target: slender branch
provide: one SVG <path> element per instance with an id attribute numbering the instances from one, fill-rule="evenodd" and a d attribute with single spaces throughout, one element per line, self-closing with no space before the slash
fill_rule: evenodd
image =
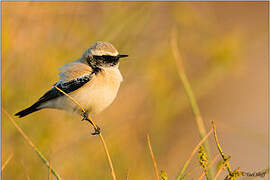
<path id="1" fill-rule="evenodd" d="M 81 103 L 79 103 L 71 96 L 56 86 L 54 86 L 54 87 L 65 95 L 73 101 L 73 103 L 74 103 L 79 106 L 84 113 L 86 112 L 84 108 L 79 104 Z M 95 129 L 97 128 L 97 127 L 93 121 L 91 117 L 88 117 L 88 118 L 91 122 Z"/>
<path id="2" fill-rule="evenodd" d="M 228 172 L 228 175 L 224 178 L 227 179 L 236 179 L 238 177 L 247 175 L 251 174 L 253 177 L 257 175 L 260 176 L 262 175 L 261 172 L 255 173 L 248 173 L 243 171 L 239 171 L 240 167 L 237 168 L 233 170 L 230 167 L 229 159 L 232 157 L 228 156 L 228 158 L 223 151 L 218 140 L 217 136 L 216 129 L 214 121 L 212 121 L 212 124 L 214 132 L 214 136 L 215 140 L 219 153 L 222 158 L 223 161 L 222 166 L 219 170 L 215 177 L 216 180 L 222 170 L 226 168 Z M 264 174 L 265 176 L 266 172 L 266 170 Z"/>
<path id="3" fill-rule="evenodd" d="M 48 180 L 51 180 L 51 161 L 49 159 L 49 173 Z"/>
<path id="4" fill-rule="evenodd" d="M 4 163 L 1 168 L 1 172 L 3 172 L 3 171 L 6 166 L 10 161 L 13 157 L 13 152 Z"/>
<path id="5" fill-rule="evenodd" d="M 113 165 L 108 149 L 105 141 L 101 133 L 101 132 L 97 135 L 99 136 L 104 148 L 107 159 L 110 167 L 111 173 L 113 180 L 116 180 L 116 177 Z M 76 104 L 80 107 L 83 112 L 86 112 L 79 102 L 77 101 L 72 97 L 56 86 L 54 86 L 54 87 L 65 95 L 69 98 Z M 91 122 L 95 129 L 97 128 L 96 124 L 95 124 L 90 116 L 88 118 Z"/>
<path id="6" fill-rule="evenodd" d="M 185 163 L 183 167 L 179 173 L 178 174 L 178 175 L 176 179 L 179 180 L 183 178 L 184 171 L 185 171 L 189 164 L 192 158 L 202 144 L 202 143 L 206 141 L 206 140 L 210 135 L 212 133 L 213 129 L 211 129 L 201 140 L 196 146 L 193 150 L 189 157 Z"/>
<path id="7" fill-rule="evenodd" d="M 220 168 L 214 178 L 214 180 L 217 180 L 218 177 L 221 173 L 224 168 L 224 167 L 223 163 Z"/>
<path id="8" fill-rule="evenodd" d="M 200 168 L 202 166 L 197 166 L 195 167 L 186 173 L 182 178 L 183 179 L 190 175 L 192 172 Z M 214 158 L 209 164 L 207 168 L 211 167 L 216 160 L 217 160 L 218 155 L 217 154 Z M 206 172 L 204 172 L 201 174 L 202 178 L 205 174 L 204 173 Z"/>
<path id="9" fill-rule="evenodd" d="M 104 139 L 101 133 L 100 132 L 99 136 L 101 140 L 106 154 L 108 161 L 111 171 L 111 173 L 113 180 L 116 180 L 116 177 L 114 169 L 110 155 L 106 144 Z"/>
<path id="10" fill-rule="evenodd" d="M 195 167 L 190 170 L 184 175 L 182 175 L 184 176 L 180 179 L 183 180 L 190 175 L 191 175 L 192 172 L 198 169 L 200 169 L 200 166 L 197 166 Z"/>
<path id="11" fill-rule="evenodd" d="M 205 136 L 206 132 L 204 124 L 200 111 L 199 107 L 194 94 L 192 88 L 188 79 L 185 72 L 183 63 L 183 59 L 179 51 L 179 49 L 177 43 L 177 37 L 176 30 L 175 27 L 172 31 L 171 36 L 171 46 L 175 61 L 176 61 L 177 68 L 179 76 L 183 84 L 183 86 L 190 102 L 191 107 L 196 120 L 197 125 L 200 135 L 201 139 L 202 138 Z M 208 141 L 205 141 L 203 145 L 204 147 L 208 158 L 210 158 L 210 151 L 208 147 Z M 212 171 L 210 167 L 207 177 L 208 175 L 208 179 L 212 179 Z"/>
<path id="12" fill-rule="evenodd" d="M 62 93 L 73 101 L 73 103 L 74 103 L 79 106 L 82 110 L 84 112 L 86 112 L 82 106 L 71 96 L 56 86 L 53 86 Z"/>
<path id="13" fill-rule="evenodd" d="M 217 147 L 222 158 L 224 162 L 223 162 L 225 167 L 226 167 L 227 170 L 230 175 L 231 175 L 233 174 L 229 164 L 229 161 L 227 161 L 231 158 L 230 157 L 226 157 L 224 153 L 221 148 L 220 144 L 217 137 L 216 129 L 214 121 L 212 121 L 212 124 L 214 132 L 214 136 Z"/>
<path id="14" fill-rule="evenodd" d="M 2 106 L 2 111 L 5 113 L 8 118 L 19 132 L 23 137 L 26 141 L 37 154 L 38 156 L 45 165 L 49 168 L 50 166 L 48 161 L 42 154 L 39 150 L 33 143 L 30 139 L 19 126 L 10 115 Z M 53 173 L 57 180 L 61 180 L 61 178 L 57 172 L 52 168 L 51 167 L 51 172 Z"/>
<path id="15" fill-rule="evenodd" d="M 150 139 L 149 135 L 147 133 L 147 139 L 148 147 L 150 151 L 150 154 L 152 159 L 155 172 L 156 180 L 159 180 L 159 173 L 156 161 L 154 154 L 152 150 Z"/>
<path id="16" fill-rule="evenodd" d="M 171 37 L 171 44 L 172 50 L 176 63 L 179 76 L 182 82 L 186 93 L 189 99 L 190 103 L 193 113 L 196 118 L 196 121 L 200 134 L 201 137 L 205 136 L 206 132 L 205 128 L 200 111 L 194 94 L 188 79 L 186 75 L 183 63 L 183 59 L 179 51 L 179 49 L 177 43 L 177 38 L 176 31 L 177 30 L 173 29 Z"/>

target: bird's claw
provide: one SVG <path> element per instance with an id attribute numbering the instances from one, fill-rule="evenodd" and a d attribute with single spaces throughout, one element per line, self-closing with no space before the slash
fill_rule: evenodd
<path id="1" fill-rule="evenodd" d="M 83 117 L 81 121 L 87 120 L 85 121 L 87 121 L 93 126 L 95 131 L 92 133 L 90 134 L 95 135 L 101 134 L 100 133 L 100 129 L 96 124 L 95 126 L 91 120 L 89 120 L 88 115 L 89 117 L 89 113 L 86 111 L 85 113 L 84 111 L 82 115 Z"/>
<path id="2" fill-rule="evenodd" d="M 86 121 L 90 120 L 88 118 L 89 113 L 87 112 L 85 112 L 82 114 L 83 118 L 81 121 L 88 120 Z"/>
<path id="3" fill-rule="evenodd" d="M 96 124 L 96 128 L 94 128 L 95 132 L 91 133 L 92 135 L 96 135 L 100 134 L 100 129 Z"/>

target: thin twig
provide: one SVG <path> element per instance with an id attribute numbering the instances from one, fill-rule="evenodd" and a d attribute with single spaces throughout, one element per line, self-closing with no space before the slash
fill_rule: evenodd
<path id="1" fill-rule="evenodd" d="M 199 108 L 199 107 L 192 89 L 188 79 L 186 75 L 185 70 L 183 64 L 183 60 L 182 56 L 179 51 L 179 49 L 177 43 L 177 38 L 176 31 L 177 30 L 173 29 L 171 37 L 171 44 L 172 50 L 177 66 L 178 73 L 182 82 L 186 93 L 189 99 L 192 109 L 193 113 L 196 118 L 196 123 L 197 123 L 200 134 L 201 137 L 205 136 L 206 132 L 204 124 L 202 118 Z"/>
<path id="2" fill-rule="evenodd" d="M 200 168 L 202 166 L 197 166 L 193 168 L 185 174 L 182 178 L 183 179 L 190 175 L 192 172 Z M 216 155 L 213 160 L 209 163 L 208 168 L 211 167 L 216 160 L 216 158 L 219 156 L 217 155 Z M 204 176 L 204 172 L 205 173 L 204 171 L 201 175 L 202 176 Z"/>
<path id="3" fill-rule="evenodd" d="M 49 160 L 49 173 L 48 180 L 51 180 L 51 160 Z"/>
<path id="4" fill-rule="evenodd" d="M 214 157 L 209 164 L 207 168 L 208 169 L 214 164 L 218 157 L 218 154 L 214 156 Z M 205 171 L 203 171 L 199 177 L 198 180 L 201 180 L 205 175 Z"/>
<path id="5" fill-rule="evenodd" d="M 196 121 L 200 135 L 201 139 L 202 138 L 205 136 L 206 132 L 204 124 L 200 111 L 199 107 L 192 89 L 188 79 L 185 72 L 183 63 L 183 59 L 179 51 L 179 49 L 177 43 L 177 36 L 175 27 L 172 31 L 171 36 L 171 46 L 175 61 L 176 61 L 177 68 L 179 76 L 182 82 L 186 93 L 190 102 L 191 107 L 196 120 Z M 203 145 L 204 147 L 208 158 L 210 158 L 210 151 L 208 147 L 208 141 L 205 141 Z M 210 177 L 207 179 L 212 179 L 212 171 L 210 167 L 207 177 L 208 176 Z"/>
<path id="6" fill-rule="evenodd" d="M 104 148 L 108 162 L 110 167 L 111 173 L 113 180 L 116 180 L 116 177 L 113 165 L 108 149 L 105 141 L 101 133 L 101 131 L 98 135 L 100 138 Z M 54 86 L 54 87 L 65 95 L 69 98 L 76 104 L 80 107 L 83 112 L 86 112 L 82 106 L 81 106 L 79 102 L 78 102 L 72 97 L 56 86 Z M 97 129 L 97 127 L 90 116 L 88 117 L 95 129 Z"/>
<path id="7" fill-rule="evenodd" d="M 103 137 L 101 133 L 100 132 L 99 136 L 101 140 L 106 154 L 108 161 L 111 171 L 111 174 L 113 178 L 113 180 L 116 180 L 116 177 L 112 161 L 108 150 L 107 146 Z"/>
<path id="8" fill-rule="evenodd" d="M 199 148 L 204 141 L 206 141 L 206 140 L 210 135 L 212 133 L 213 129 L 211 129 L 201 140 L 196 146 L 193 150 L 189 157 L 185 163 L 183 167 L 179 173 L 178 172 L 177 180 L 179 180 L 183 178 L 184 171 L 185 171 L 189 164 L 192 158 Z"/>
<path id="9" fill-rule="evenodd" d="M 9 163 L 13 156 L 13 152 L 4 163 L 1 168 L 1 172 L 2 172 L 8 163 Z"/>
<path id="10" fill-rule="evenodd" d="M 72 100 L 75 104 L 79 106 L 84 113 L 86 112 L 84 108 L 80 105 L 81 104 L 77 102 L 73 97 L 66 93 L 62 90 L 56 86 L 54 86 L 54 87 L 65 95 Z M 95 129 L 97 128 L 97 127 L 94 122 L 93 122 L 91 117 L 88 117 L 88 118 L 91 122 Z"/>
<path id="11" fill-rule="evenodd" d="M 224 167 L 223 163 L 220 168 L 214 178 L 214 180 L 217 180 L 218 177 L 221 173 L 224 168 Z"/>
<path id="12" fill-rule="evenodd" d="M 232 171 L 231 169 L 228 161 L 230 157 L 226 157 L 224 153 L 221 148 L 220 144 L 217 137 L 216 129 L 214 121 L 212 121 L 212 124 L 214 132 L 214 136 L 217 147 L 222 158 L 224 162 L 224 166 L 225 166 L 229 174 L 232 175 Z"/>
<path id="13" fill-rule="evenodd" d="M 149 135 L 147 133 L 147 139 L 148 147 L 150 151 L 150 153 L 152 160 L 155 172 L 156 180 L 159 180 L 159 173 L 155 157 L 152 149 Z"/>
<path id="14" fill-rule="evenodd" d="M 181 179 L 183 180 L 184 179 L 190 175 L 191 175 L 191 173 L 198 169 L 200 169 L 200 166 L 197 166 L 193 168 L 184 175 L 183 176 Z"/>
<path id="15" fill-rule="evenodd" d="M 19 126 L 10 115 L 2 106 L 2 111 L 4 111 L 4 112 L 8 118 L 12 123 L 15 127 L 20 133 L 26 141 L 37 154 L 38 156 L 45 165 L 49 168 L 49 163 L 48 161 L 42 154 L 39 150 L 33 143 L 30 139 Z M 51 171 L 57 179 L 57 180 L 61 180 L 61 178 L 57 172 L 52 168 L 51 167 Z"/>

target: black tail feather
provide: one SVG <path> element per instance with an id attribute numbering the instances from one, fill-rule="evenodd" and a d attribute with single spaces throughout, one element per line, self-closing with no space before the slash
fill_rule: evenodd
<path id="1" fill-rule="evenodd" d="M 19 116 L 19 118 L 23 117 L 27 115 L 36 111 L 40 110 L 41 109 L 37 107 L 41 104 L 37 103 L 36 103 L 34 104 L 28 108 L 25 109 L 15 114 L 15 116 Z"/>

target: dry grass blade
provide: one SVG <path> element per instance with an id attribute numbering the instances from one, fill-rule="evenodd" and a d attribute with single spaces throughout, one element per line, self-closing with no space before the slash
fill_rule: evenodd
<path id="1" fill-rule="evenodd" d="M 110 167 L 111 173 L 113 180 L 116 180 L 116 177 L 113 165 L 108 149 L 105 141 L 101 133 L 98 134 L 98 135 L 100 138 L 104 148 L 108 162 Z M 63 93 L 63 94 L 69 98 L 76 104 L 80 107 L 83 112 L 86 112 L 82 106 L 81 106 L 79 102 L 78 102 L 72 97 L 56 86 L 54 86 L 56 89 Z M 97 127 L 93 121 L 92 121 L 91 117 L 88 117 L 95 129 L 97 128 Z"/>
<path id="2" fill-rule="evenodd" d="M 221 173 L 224 168 L 224 165 L 221 165 L 221 166 L 214 178 L 214 180 L 217 180 L 218 177 Z"/>
<path id="3" fill-rule="evenodd" d="M 192 174 L 192 172 L 196 171 L 194 170 L 200 169 L 200 166 L 197 166 L 193 168 L 186 173 L 182 178 L 183 179 L 184 179 Z"/>
<path id="4" fill-rule="evenodd" d="M 207 168 L 208 169 L 215 163 L 218 157 L 218 154 L 215 156 L 214 157 L 210 163 L 209 164 Z M 204 170 L 200 176 L 199 176 L 198 180 L 200 180 L 205 176 L 205 172 Z"/>
<path id="5" fill-rule="evenodd" d="M 100 132 L 99 136 L 101 140 L 106 154 L 108 161 L 111 171 L 111 174 L 114 180 L 116 180 L 116 177 L 112 161 L 108 150 L 107 146 L 103 137 L 101 133 Z"/>
<path id="6" fill-rule="evenodd" d="M 214 121 L 212 121 L 212 124 L 214 132 L 214 136 L 217 147 L 222 158 L 224 162 L 224 166 L 225 166 L 229 174 L 232 175 L 232 171 L 229 164 L 229 161 L 228 161 L 230 157 L 226 157 L 224 153 L 221 148 L 220 144 L 217 137 L 216 129 Z"/>
<path id="7" fill-rule="evenodd" d="M 4 163 L 1 168 L 1 172 L 2 172 L 8 163 L 9 163 L 13 156 L 13 155 L 12 153 Z"/>
<path id="8" fill-rule="evenodd" d="M 155 172 L 155 174 L 156 180 L 159 180 L 159 173 L 155 157 L 152 149 L 149 135 L 147 133 L 147 139 L 148 147 L 150 151 L 150 153 L 152 160 Z"/>
<path id="9" fill-rule="evenodd" d="M 203 120 L 201 115 L 200 110 L 198 105 L 194 94 L 188 79 L 185 72 L 183 64 L 183 59 L 179 51 L 179 49 L 177 43 L 177 36 L 175 27 L 172 31 L 171 36 L 171 46 L 174 58 L 176 62 L 178 73 L 181 80 L 183 84 L 184 89 L 188 97 L 193 113 L 195 117 L 198 128 L 201 138 L 202 138 L 205 136 L 206 132 Z M 208 146 L 208 141 L 205 141 L 203 145 L 207 155 L 209 159 L 210 157 L 210 152 Z M 212 179 L 212 174 L 211 169 L 210 167 L 207 177 L 208 175 L 208 179 Z M 178 178 L 180 178 L 179 175 Z"/>
<path id="10" fill-rule="evenodd" d="M 79 104 L 81 103 L 79 103 L 72 97 L 56 86 L 54 86 L 54 87 L 65 95 L 73 101 L 71 102 L 73 102 L 80 107 L 83 112 L 85 113 L 86 112 L 84 108 Z M 97 127 L 93 121 L 92 120 L 90 116 L 89 119 L 96 130 Z"/>
<path id="11" fill-rule="evenodd" d="M 183 59 L 179 51 L 177 43 L 177 38 L 176 31 L 177 30 L 173 29 L 171 37 L 171 44 L 172 50 L 177 66 L 178 73 L 182 82 L 186 93 L 189 99 L 193 113 L 196 119 L 196 121 L 201 137 L 205 136 L 206 132 L 204 125 L 199 108 L 194 94 L 188 79 L 185 72 L 183 64 Z"/>
<path id="12" fill-rule="evenodd" d="M 51 161 L 49 161 L 49 173 L 48 180 L 51 180 Z"/>
<path id="13" fill-rule="evenodd" d="M 201 140 L 196 146 L 193 150 L 189 157 L 185 163 L 183 167 L 177 177 L 177 180 L 179 180 L 183 178 L 184 171 L 185 171 L 189 164 L 192 158 L 199 148 L 204 141 L 209 137 L 213 130 L 212 128 L 202 140 L 201 138 Z"/>
<path id="14" fill-rule="evenodd" d="M 28 137 L 24 132 L 18 125 L 6 110 L 2 107 L 2 111 L 5 113 L 8 118 L 12 123 L 15 127 L 20 133 L 26 141 L 32 148 L 37 154 L 38 156 L 47 167 L 49 168 L 49 163 L 48 161 L 42 154 L 39 150 Z M 58 180 L 61 180 L 61 178 L 57 172 L 52 168 L 51 167 L 51 171 Z"/>

